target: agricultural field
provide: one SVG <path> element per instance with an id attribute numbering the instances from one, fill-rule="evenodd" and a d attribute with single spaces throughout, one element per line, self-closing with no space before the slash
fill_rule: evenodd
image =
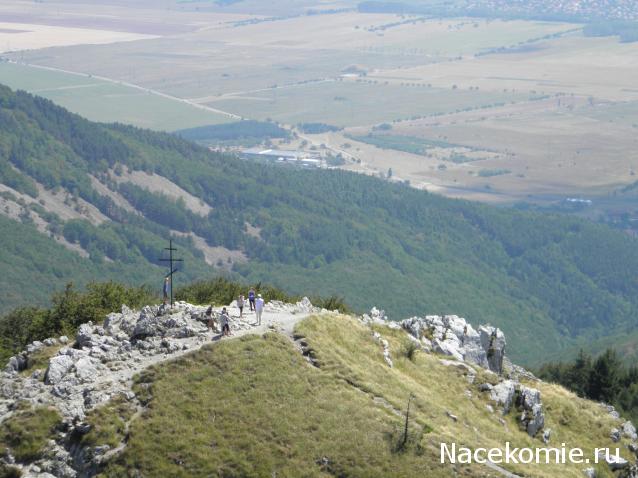
<path id="1" fill-rule="evenodd" d="M 0 62 L 0 83 L 15 89 L 22 89 L 46 98 L 93 121 L 129 123 L 139 127 L 170 131 L 197 126 L 227 122 L 233 120 L 229 116 L 203 109 L 197 105 L 188 104 L 176 98 L 169 98 L 155 94 L 145 90 L 94 78 L 89 75 L 78 75 L 4 62 Z"/>
<path id="2" fill-rule="evenodd" d="M 372 141 L 366 136 L 372 130 L 364 128 L 354 128 L 322 138 L 323 142 L 349 145 L 348 153 L 367 158 L 365 162 L 349 165 L 353 169 L 380 175 L 392 167 L 395 179 L 409 180 L 414 186 L 442 192 L 451 196 L 510 203 L 525 201 L 544 203 L 571 196 L 601 196 L 622 185 L 635 181 L 638 168 L 638 143 L 635 124 L 594 118 L 598 110 L 605 111 L 607 103 L 600 105 L 581 98 L 552 97 L 546 100 L 524 104 L 508 105 L 490 110 L 488 114 L 480 110 L 393 124 L 391 132 L 395 137 L 412 138 L 413 145 L 419 138 L 422 142 L 446 142 L 473 150 L 492 153 L 475 156 L 475 161 L 451 162 L 431 148 L 418 154 L 402 145 Z M 487 171 L 500 171 L 504 173 L 492 175 Z"/>
<path id="3" fill-rule="evenodd" d="M 221 21 L 216 14 L 202 13 L 202 24 L 207 20 L 214 23 L 180 36 L 167 35 L 157 39 L 135 42 L 121 42 L 106 46 L 83 45 L 19 53 L 23 61 L 64 69 L 84 72 L 131 82 L 184 98 L 205 100 L 211 96 L 234 94 L 328 78 L 336 78 L 351 67 L 366 72 L 403 70 L 440 62 L 455 61 L 461 55 L 469 55 L 501 47 L 508 47 L 546 36 L 571 31 L 574 25 L 534 22 L 477 22 L 465 20 L 429 20 L 418 17 L 403 19 L 396 15 L 367 15 L 351 13 L 294 17 L 273 21 Z M 392 79 L 401 79 L 402 73 L 394 74 Z"/>
<path id="4" fill-rule="evenodd" d="M 312 149 L 345 159 L 344 168 L 367 174 L 386 175 L 391 168 L 393 180 L 409 181 L 411 185 L 452 196 L 509 204 L 525 201 L 546 203 L 568 196 L 603 195 L 635 181 L 638 110 L 638 43 L 620 43 L 616 37 L 584 37 L 581 23 L 467 18 L 433 18 L 422 15 L 359 14 L 354 1 L 279 0 L 265 8 L 261 2 L 248 0 L 226 4 L 207 2 L 136 2 L 136 7 L 114 0 L 96 6 L 82 0 L 52 4 L 9 0 L 0 6 L 4 26 L 0 33 L 0 51 L 5 37 L 19 39 L 20 24 L 41 25 L 41 38 L 47 28 L 57 29 L 56 41 L 2 54 L 14 63 L 0 63 L 0 83 L 38 93 L 93 120 L 118 121 L 169 131 L 246 119 L 273 120 L 299 136 L 278 147 Z M 304 134 L 295 125 L 310 122 L 324 123 L 346 129 L 320 134 Z M 375 128 L 386 122 L 393 128 L 382 135 Z"/>
<path id="5" fill-rule="evenodd" d="M 156 38 L 154 36 L 134 33 L 83 28 L 71 28 L 60 26 L 41 25 L 26 23 L 4 22 L 0 20 L 0 53 L 5 52 L 40 49 L 55 46 L 67 46 L 79 44 L 89 44 L 96 45 Z"/>
<path id="6" fill-rule="evenodd" d="M 269 90 L 248 95 L 227 96 L 222 99 L 205 104 L 242 116 L 251 116 L 257 119 L 271 118 L 277 121 L 290 124 L 309 122 L 323 122 L 343 127 L 378 123 L 415 117 L 438 115 L 464 109 L 486 108 L 512 102 L 527 101 L 534 96 L 526 93 L 494 92 L 482 92 L 468 89 L 461 90 L 452 86 L 445 88 L 432 88 L 425 85 L 401 85 L 370 83 L 359 79 L 359 81 L 330 81 L 301 85 L 294 87 Z"/>

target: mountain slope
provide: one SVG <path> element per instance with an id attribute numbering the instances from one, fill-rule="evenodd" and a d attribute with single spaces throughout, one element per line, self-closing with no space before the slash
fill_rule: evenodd
<path id="1" fill-rule="evenodd" d="M 127 282 L 156 284 L 162 279 L 155 264 L 171 236 L 186 260 L 179 281 L 225 272 L 253 281 L 265 281 L 297 293 L 312 289 L 319 295 L 340 294 L 359 311 L 383 303 L 392 319 L 430 311 L 462 314 L 474 322 L 491 322 L 505 329 L 514 347 L 513 358 L 529 363 L 541 361 L 547 351 L 559 351 L 595 338 L 621 334 L 635 327 L 638 302 L 638 242 L 618 232 L 574 218 L 500 209 L 439 197 L 401 185 L 340 171 L 304 171 L 260 165 L 211 152 L 179 138 L 125 126 L 93 124 L 38 97 L 0 87 L 0 213 L 26 224 L 16 254 L 23 259 L 10 269 L 4 280 L 25 286 L 21 296 L 2 304 L 4 308 L 33 303 L 47 286 L 92 275 L 119 276 Z M 38 230 L 79 255 L 63 273 L 42 267 L 46 261 L 34 254 L 42 240 Z"/>
<path id="2" fill-rule="evenodd" d="M 627 423 L 605 405 L 578 398 L 559 386 L 542 382 L 503 359 L 504 336 L 492 328 L 473 329 L 461 318 L 430 317 L 390 324 L 377 315 L 357 317 L 324 311 L 303 300 L 295 304 L 268 302 L 261 325 L 255 325 L 252 312 L 241 318 L 233 305 L 229 322 L 236 338 L 219 338 L 199 321 L 207 307 L 180 302 L 171 312 L 155 306 L 109 314 L 103 323 L 82 324 L 71 348 L 55 338 L 36 344 L 10 362 L 12 371 L 0 374 L 0 444 L 6 451 L 0 458 L 0 472 L 5 464 L 19 465 L 27 476 L 44 471 L 57 476 L 87 476 L 264 477 L 269 476 L 468 477 L 521 476 L 532 477 L 582 477 L 584 468 L 594 467 L 598 478 L 625 478 L 630 475 L 612 473 L 607 463 L 594 464 L 594 448 L 617 449 L 627 468 L 636 461 L 636 436 Z M 451 464 L 449 456 L 442 461 L 442 444 L 476 450 L 480 461 L 488 456 L 480 448 L 506 449 L 508 442 L 515 451 L 522 447 L 538 450 L 540 463 L 524 464 L 515 461 L 527 455 L 514 451 L 514 462 L 489 466 L 476 462 Z M 560 463 L 558 455 L 544 452 L 545 447 L 580 449 L 587 463 Z M 490 346 L 481 339 L 484 332 L 497 338 Z M 623 430 L 616 440 L 610 436 L 611 429 Z M 534 416 L 534 430 L 528 426 Z"/>

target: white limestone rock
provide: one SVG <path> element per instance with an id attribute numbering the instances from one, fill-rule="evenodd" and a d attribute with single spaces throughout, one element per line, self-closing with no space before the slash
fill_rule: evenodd
<path id="1" fill-rule="evenodd" d="M 500 374 L 503 369 L 504 350 L 506 344 L 504 335 L 499 329 L 489 326 L 481 326 L 477 332 L 466 320 L 455 315 L 447 316 L 439 316 L 413 317 L 400 322 L 401 326 L 417 339 L 431 343 L 432 349 L 436 352 L 451 356 L 458 360 L 462 360 L 476 364 Z"/>
<path id="2" fill-rule="evenodd" d="M 513 404 L 516 390 L 515 383 L 510 380 L 505 380 L 492 387 L 490 394 L 490 400 L 494 401 L 498 405 L 502 406 L 504 414 L 508 413 Z"/>
<path id="3" fill-rule="evenodd" d="M 621 428 L 624 435 L 625 436 L 631 440 L 634 441 L 638 440 L 638 435 L 635 427 L 631 421 L 627 421 L 622 424 Z"/>
<path id="4" fill-rule="evenodd" d="M 45 376 L 45 383 L 48 385 L 55 385 L 61 382 L 62 380 L 73 366 L 75 362 L 71 356 L 65 354 L 61 354 L 51 358 Z"/>

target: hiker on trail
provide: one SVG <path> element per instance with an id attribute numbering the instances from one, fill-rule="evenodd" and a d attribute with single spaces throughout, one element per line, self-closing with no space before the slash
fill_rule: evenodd
<path id="1" fill-rule="evenodd" d="M 261 294 L 259 294 L 255 302 L 256 321 L 257 325 L 261 325 L 261 319 L 263 311 L 264 305 L 264 301 Z"/>
<path id="2" fill-rule="evenodd" d="M 166 305 L 168 300 L 169 290 L 170 280 L 168 276 L 166 276 L 164 281 L 163 288 L 163 301 L 164 305 Z"/>
<path id="3" fill-rule="evenodd" d="M 244 296 L 240 294 L 236 302 L 239 309 L 240 315 L 239 317 L 242 318 L 243 316 L 243 309 L 245 301 Z"/>
<path id="4" fill-rule="evenodd" d="M 255 292 L 253 288 L 251 288 L 248 294 L 248 296 L 250 307 L 250 311 L 253 311 L 255 308 Z"/>
<path id="5" fill-rule="evenodd" d="M 209 330 L 213 329 L 214 325 L 213 309 L 212 305 L 210 305 L 205 312 L 205 319 L 207 326 Z"/>
<path id="6" fill-rule="evenodd" d="M 222 336 L 229 336 L 231 335 L 229 322 L 230 324 L 230 318 L 228 314 L 227 309 L 224 307 L 222 310 L 220 317 L 220 320 Z"/>

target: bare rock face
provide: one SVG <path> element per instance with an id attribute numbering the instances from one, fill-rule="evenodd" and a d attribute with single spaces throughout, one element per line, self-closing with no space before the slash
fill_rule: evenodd
<path id="1" fill-rule="evenodd" d="M 5 371 L 9 373 L 16 373 L 26 369 L 27 365 L 27 355 L 24 351 L 23 353 L 17 355 L 10 358 L 8 363 L 5 368 Z"/>
<path id="2" fill-rule="evenodd" d="M 516 391 L 516 383 L 511 380 L 506 380 L 501 382 L 489 389 L 490 393 L 490 400 L 494 401 L 498 405 L 503 407 L 503 413 L 505 414 L 509 412 L 513 404 Z"/>
<path id="3" fill-rule="evenodd" d="M 505 353 L 505 346 L 506 344 L 504 334 L 497 328 L 489 326 L 480 326 L 479 328 L 481 348 L 486 351 L 487 368 L 499 374 L 501 374 L 503 370 L 503 361 Z"/>
<path id="4" fill-rule="evenodd" d="M 622 424 L 622 431 L 624 435 L 625 436 L 631 440 L 634 441 L 638 440 L 638 435 L 635 427 L 631 421 L 627 421 Z"/>
<path id="5" fill-rule="evenodd" d="M 45 375 L 45 383 L 48 385 L 54 385 L 59 384 L 73 366 L 74 362 L 71 356 L 65 354 L 61 354 L 50 359 L 49 365 Z"/>
<path id="6" fill-rule="evenodd" d="M 477 331 L 464 319 L 454 315 L 440 316 L 413 317 L 400 322 L 400 325 L 414 337 L 424 343 L 426 347 L 430 347 L 436 352 L 451 356 L 459 360 L 473 363 L 497 373 L 502 373 L 506 342 L 504 335 L 501 330 L 490 326 L 481 326 Z"/>
<path id="7" fill-rule="evenodd" d="M 92 347 L 93 325 L 90 321 L 89 323 L 81 324 L 79 328 L 76 335 L 76 343 L 80 348 L 85 347 Z"/>
<path id="8" fill-rule="evenodd" d="M 522 409 L 520 420 L 522 425 L 530 436 L 533 437 L 544 427 L 544 415 L 542 411 L 541 394 L 538 390 L 524 386 L 520 386 L 517 402 L 517 406 Z"/>
<path id="9" fill-rule="evenodd" d="M 489 392 L 489 399 L 494 402 L 496 406 L 502 407 L 502 413 L 507 414 L 514 408 L 520 413 L 519 418 L 519 422 L 521 426 L 531 437 L 535 437 L 538 433 L 544 429 L 545 419 L 541 399 L 541 395 L 539 390 L 525 386 L 513 380 L 504 380 L 493 386 L 486 384 L 481 384 L 478 389 L 483 392 Z M 547 444 L 551 435 L 551 430 L 545 430 L 541 438 Z"/>

